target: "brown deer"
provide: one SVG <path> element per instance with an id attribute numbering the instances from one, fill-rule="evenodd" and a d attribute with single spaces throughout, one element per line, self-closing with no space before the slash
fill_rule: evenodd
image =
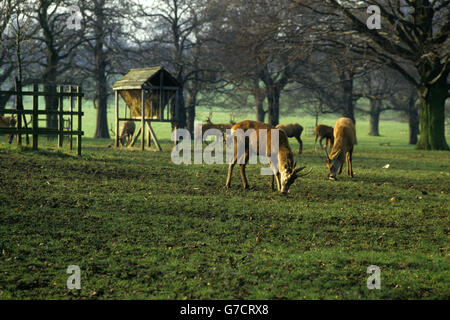
<path id="1" fill-rule="evenodd" d="M 212 112 L 210 112 L 205 124 L 203 124 L 201 125 L 202 135 L 203 137 L 204 132 L 205 132 L 210 129 L 217 129 L 221 131 L 223 135 L 226 135 L 226 131 L 227 129 L 231 129 L 234 124 L 233 119 L 234 118 L 230 117 L 230 123 L 218 123 L 214 124 L 211 120 Z"/>
<path id="2" fill-rule="evenodd" d="M 278 129 L 283 130 L 286 134 L 288 138 L 290 138 L 295 137 L 299 144 L 299 154 L 303 153 L 302 152 L 303 144 L 301 139 L 301 135 L 304 129 L 300 124 L 296 123 L 289 123 L 287 124 L 280 124 L 275 127 Z"/>
<path id="3" fill-rule="evenodd" d="M 250 148 L 255 155 L 271 157 L 271 129 L 277 129 L 272 126 L 261 122 L 248 120 L 237 123 L 233 126 L 231 131 L 232 133 L 241 128 L 244 132 L 250 129 L 255 130 L 256 138 L 245 143 L 244 163 L 240 165 L 240 173 L 244 189 L 249 189 L 249 185 L 246 177 L 245 168 L 248 163 Z M 277 156 L 278 166 L 278 171 L 275 175 L 278 190 L 282 193 L 287 193 L 289 188 L 296 179 L 310 173 L 311 171 L 305 174 L 299 175 L 298 173 L 306 167 L 296 168 L 296 163 L 287 138 L 286 134 L 283 130 L 279 130 L 279 148 Z M 231 184 L 231 179 L 233 168 L 238 159 L 238 151 L 237 138 L 234 136 L 234 157 L 228 168 L 228 173 L 225 187 L 230 188 Z M 267 130 L 266 150 L 265 154 L 260 154 L 259 146 L 260 142 L 259 131 L 262 129 Z M 271 189 L 274 190 L 274 177 L 272 174 L 271 179 Z M 274 163 L 269 163 L 271 168 L 275 172 Z"/>
<path id="4" fill-rule="evenodd" d="M 322 149 L 323 147 L 322 143 L 323 139 L 326 139 L 325 149 L 328 145 L 331 149 L 332 148 L 334 141 L 333 131 L 333 127 L 327 126 L 322 124 L 320 125 L 315 126 L 314 131 L 315 140 L 314 144 L 314 148 L 316 151 L 316 143 L 319 137 L 320 138 L 319 142 Z"/>
<path id="5" fill-rule="evenodd" d="M 15 127 L 17 122 L 15 118 L 13 117 L 0 116 L 0 127 L 7 128 L 11 127 Z M 14 137 L 14 134 L 7 134 L 8 143 L 11 144 Z"/>
<path id="6" fill-rule="evenodd" d="M 336 175 L 342 173 L 342 168 L 345 161 L 347 162 L 347 174 L 353 178 L 352 159 L 353 148 L 356 137 L 356 132 L 354 122 L 349 118 L 345 117 L 338 119 L 334 128 L 334 142 L 330 155 L 325 147 L 326 158 L 326 164 L 330 172 L 327 177 L 333 181 L 337 180 Z"/>
<path id="7" fill-rule="evenodd" d="M 135 125 L 134 121 L 127 121 L 123 122 L 121 127 L 120 132 L 119 140 L 122 146 L 126 144 L 128 146 L 134 134 L 136 126 Z"/>

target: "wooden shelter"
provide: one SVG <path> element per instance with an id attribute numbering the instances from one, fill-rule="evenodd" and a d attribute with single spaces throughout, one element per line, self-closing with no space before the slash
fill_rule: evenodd
<path id="1" fill-rule="evenodd" d="M 142 134 L 141 143 L 141 150 L 145 149 L 145 133 L 147 129 L 147 144 L 149 147 L 151 138 L 160 152 L 161 148 L 150 122 L 173 122 L 176 116 L 175 114 L 178 103 L 178 91 L 180 87 L 176 79 L 170 73 L 160 66 L 146 68 L 133 69 L 127 74 L 113 85 L 115 93 L 115 147 L 119 146 L 119 121 L 140 121 L 141 125 L 131 144 L 134 145 L 138 137 Z M 119 118 L 119 93 L 125 103 L 124 114 L 123 118 Z M 174 100 L 175 104 L 170 103 Z M 129 109 L 129 116 L 127 115 Z"/>

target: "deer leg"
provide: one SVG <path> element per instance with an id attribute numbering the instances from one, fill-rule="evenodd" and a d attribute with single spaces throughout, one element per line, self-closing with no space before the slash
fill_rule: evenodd
<path id="1" fill-rule="evenodd" d="M 281 184 L 279 174 L 279 173 L 278 171 L 275 175 L 276 180 L 277 184 L 277 188 L 279 192 L 281 189 Z"/>
<path id="2" fill-rule="evenodd" d="M 300 136 L 297 136 L 295 137 L 299 144 L 299 154 L 303 154 L 302 153 L 303 144 L 301 139 Z"/>
<path id="3" fill-rule="evenodd" d="M 281 184 L 279 178 L 279 173 L 275 168 L 272 162 L 269 163 L 269 164 L 272 170 L 273 174 L 271 176 L 271 190 L 274 191 L 274 176 L 277 184 L 277 190 L 279 191 L 281 188 Z"/>
<path id="4" fill-rule="evenodd" d="M 237 157 L 234 157 L 233 161 L 230 164 L 228 170 L 227 178 L 226 183 L 226 188 L 230 188 L 231 186 L 231 179 L 233 168 L 236 163 L 237 159 Z"/>
<path id="5" fill-rule="evenodd" d="M 278 173 L 276 174 L 271 175 L 271 182 L 270 186 L 272 191 L 275 191 L 274 181 L 274 177 L 275 177 L 277 185 L 277 190 L 279 191 L 281 187 L 280 186 L 280 182 Z"/>
<path id="6" fill-rule="evenodd" d="M 353 176 L 352 163 L 352 150 L 347 153 L 347 170 L 348 175 L 352 177 L 353 178 L 354 174 Z"/>
<path id="7" fill-rule="evenodd" d="M 245 160 L 244 164 L 240 164 L 240 173 L 244 189 L 249 189 L 249 186 L 245 171 L 245 168 L 248 162 L 249 158 L 249 154 L 246 150 L 244 157 L 245 157 L 244 160 Z"/>
<path id="8" fill-rule="evenodd" d="M 325 137 L 321 137 L 319 141 L 321 148 L 323 148 L 323 143 L 322 142 Z"/>
<path id="9" fill-rule="evenodd" d="M 270 187 L 272 191 L 276 190 L 274 188 L 274 175 L 271 175 L 271 180 Z"/>
<path id="10" fill-rule="evenodd" d="M 245 170 L 246 164 L 240 164 L 240 173 L 243 185 L 244 190 L 245 189 L 249 189 L 248 181 L 247 180 Z"/>

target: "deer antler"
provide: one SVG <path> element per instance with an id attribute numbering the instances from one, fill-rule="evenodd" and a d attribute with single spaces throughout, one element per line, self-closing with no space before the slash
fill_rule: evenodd
<path id="1" fill-rule="evenodd" d="M 298 171 L 299 172 L 307 167 L 300 167 L 302 168 L 295 169 L 293 173 L 293 176 L 294 174 L 297 178 L 299 177 L 303 177 L 308 175 L 312 172 L 312 168 L 309 168 L 311 169 L 307 172 L 300 175 L 298 175 Z"/>

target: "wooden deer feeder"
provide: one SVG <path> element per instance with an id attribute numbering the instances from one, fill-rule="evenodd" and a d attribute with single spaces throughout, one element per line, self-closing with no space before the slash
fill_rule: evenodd
<path id="1" fill-rule="evenodd" d="M 142 135 L 141 142 L 141 149 L 145 150 L 145 133 L 147 129 L 147 145 L 150 146 L 151 138 L 160 152 L 161 147 L 151 126 L 151 122 L 173 122 L 176 117 L 175 113 L 177 108 L 179 84 L 175 78 L 162 67 L 158 66 L 147 68 L 133 69 L 127 74 L 113 85 L 115 93 L 115 146 L 119 147 L 119 121 L 140 121 L 141 125 L 131 144 L 133 146 L 140 135 Z M 119 93 L 125 103 L 124 114 L 123 118 L 119 118 Z M 129 116 L 126 115 L 129 109 Z M 175 104 L 171 103 L 174 99 Z"/>

